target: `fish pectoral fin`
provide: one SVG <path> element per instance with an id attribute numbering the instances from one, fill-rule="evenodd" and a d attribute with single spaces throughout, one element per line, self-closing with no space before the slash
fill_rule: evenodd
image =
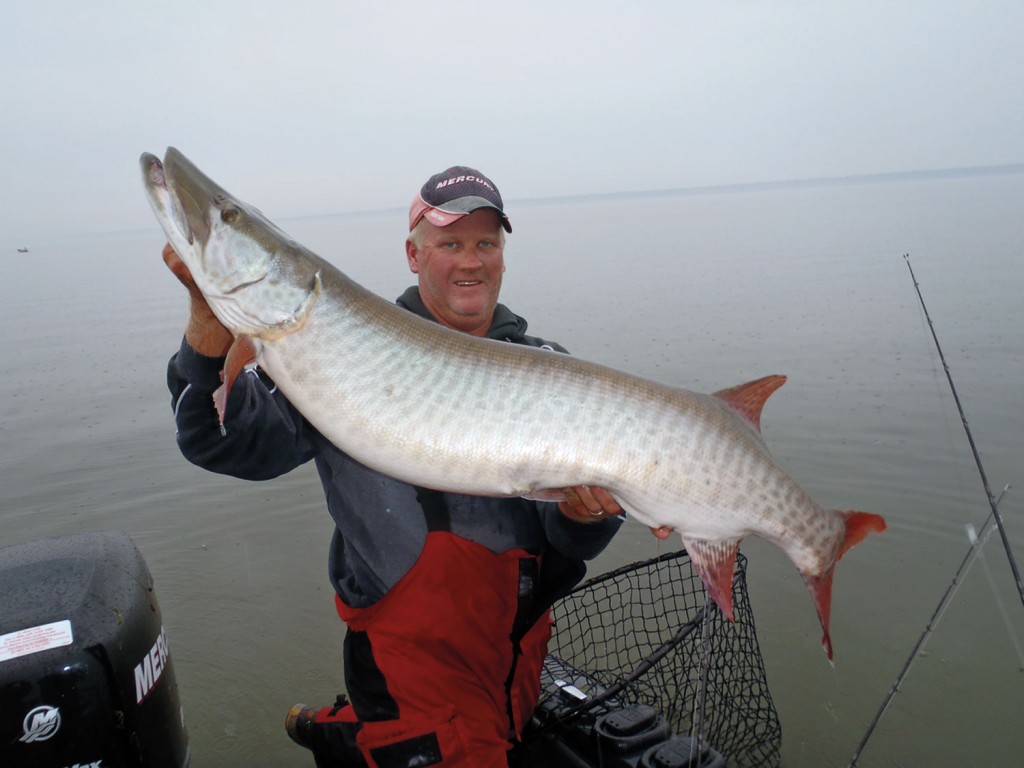
<path id="1" fill-rule="evenodd" d="M 760 419 L 762 410 L 767 398 L 785 383 L 787 378 L 781 375 L 772 375 L 734 387 L 715 392 L 712 396 L 724 402 L 747 421 L 760 436 Z"/>
<path id="2" fill-rule="evenodd" d="M 243 335 L 236 338 L 229 349 L 222 374 L 222 385 L 215 390 L 213 397 L 220 424 L 223 428 L 228 396 L 235 380 L 247 365 L 256 362 L 258 355 L 258 350 L 253 340 L 249 337 Z"/>
<path id="3" fill-rule="evenodd" d="M 741 539 L 705 540 L 683 538 L 683 544 L 708 593 L 728 620 L 733 621 L 733 580 L 736 556 Z"/>

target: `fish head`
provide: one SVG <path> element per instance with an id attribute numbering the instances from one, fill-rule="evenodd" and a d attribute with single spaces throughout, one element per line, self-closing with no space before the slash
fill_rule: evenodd
<path id="1" fill-rule="evenodd" d="M 146 152 L 140 158 L 144 186 L 151 206 L 170 244 L 188 268 L 196 284 L 221 322 L 235 333 L 262 336 L 293 322 L 298 309 L 308 305 L 310 294 L 318 284 L 317 274 L 300 256 L 304 250 L 254 208 L 226 191 L 207 176 L 176 148 L 169 146 L 163 160 Z"/>

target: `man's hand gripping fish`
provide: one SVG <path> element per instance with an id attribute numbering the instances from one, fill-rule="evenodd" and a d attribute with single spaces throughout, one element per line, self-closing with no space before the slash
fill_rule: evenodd
<path id="1" fill-rule="evenodd" d="M 215 397 L 222 424 L 231 383 L 247 363 L 257 362 L 307 420 L 344 452 L 380 472 L 415 485 L 464 494 L 560 499 L 562 488 L 585 485 L 607 488 L 630 516 L 653 528 L 668 526 L 678 533 L 708 592 L 725 616 L 732 619 L 732 583 L 738 543 L 749 534 L 760 536 L 782 549 L 798 568 L 813 597 L 824 632 L 823 647 L 832 659 L 829 623 L 833 571 L 838 558 L 870 532 L 885 530 L 884 520 L 876 514 L 828 509 L 815 502 L 772 460 L 759 431 L 763 402 L 786 380 L 775 375 L 709 395 L 664 385 L 564 354 L 473 337 L 424 320 L 367 291 L 324 260 L 293 241 L 257 211 L 216 185 L 177 150 L 169 147 L 163 162 L 148 153 L 140 158 L 148 199 L 165 233 L 219 320 L 236 336 L 225 365 L 224 384 Z"/>

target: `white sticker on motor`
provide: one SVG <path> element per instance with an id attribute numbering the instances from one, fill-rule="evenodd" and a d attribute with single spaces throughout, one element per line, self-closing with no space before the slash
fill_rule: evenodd
<path id="1" fill-rule="evenodd" d="M 0 662 L 43 651 L 65 646 L 74 642 L 70 620 L 63 620 L 0 635 Z"/>

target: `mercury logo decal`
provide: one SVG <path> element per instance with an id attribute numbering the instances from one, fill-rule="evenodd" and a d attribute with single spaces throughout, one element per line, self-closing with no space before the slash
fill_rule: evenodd
<path id="1" fill-rule="evenodd" d="M 488 189 L 493 189 L 493 186 L 483 179 L 472 175 L 464 175 L 443 180 L 437 183 L 435 189 L 440 189 L 449 186 L 466 182 L 474 182 L 482 185 Z"/>
<path id="2" fill-rule="evenodd" d="M 41 705 L 29 711 L 23 722 L 23 734 L 18 741 L 29 743 L 45 741 L 56 735 L 61 723 L 60 713 L 58 708 L 46 705 Z"/>
<path id="3" fill-rule="evenodd" d="M 152 647 L 140 663 L 134 669 L 134 677 L 137 703 L 141 704 L 159 682 L 167 664 L 169 654 L 168 650 L 166 632 L 162 626 L 161 631 Z"/>

